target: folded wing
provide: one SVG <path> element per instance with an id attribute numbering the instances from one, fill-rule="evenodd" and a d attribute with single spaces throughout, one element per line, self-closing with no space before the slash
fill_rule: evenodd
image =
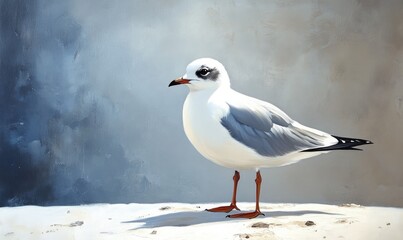
<path id="1" fill-rule="evenodd" d="M 253 98 L 243 97 L 242 99 L 236 98 L 232 98 L 231 102 L 227 102 L 229 109 L 229 113 L 221 119 L 221 123 L 229 132 L 232 137 L 241 143 L 253 149 L 261 155 L 269 157 L 276 157 L 285 155 L 289 153 L 330 146 L 337 143 L 337 139 L 326 133 L 302 125 L 294 121 L 282 111 L 273 105 Z"/>

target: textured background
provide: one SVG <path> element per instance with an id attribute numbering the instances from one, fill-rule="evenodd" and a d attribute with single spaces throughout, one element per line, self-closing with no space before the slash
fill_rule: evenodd
<path id="1" fill-rule="evenodd" d="M 181 115 L 183 101 L 187 93 L 187 87 L 166 88 L 171 80 L 184 74 L 186 65 L 195 58 L 210 57 L 218 59 L 227 67 L 235 90 L 272 102 L 301 123 L 338 135 L 366 138 L 376 142 L 361 152 L 337 152 L 310 159 L 287 167 L 263 170 L 262 200 L 272 202 L 316 202 L 331 203 L 352 202 L 372 205 L 403 206 L 403 67 L 403 2 L 399 0 L 315 1 L 281 0 L 271 1 L 205 1 L 197 3 L 186 1 L 94 1 L 0 0 L 0 206 L 8 205 L 39 204 L 43 205 L 103 202 L 149 202 L 172 201 L 197 202 L 230 200 L 233 170 L 221 168 L 207 161 L 194 150 L 183 133 Z M 254 201 L 254 171 L 241 173 L 239 201 Z"/>

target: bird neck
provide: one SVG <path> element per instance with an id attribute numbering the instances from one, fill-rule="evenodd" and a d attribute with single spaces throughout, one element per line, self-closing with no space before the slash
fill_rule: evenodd
<path id="1" fill-rule="evenodd" d="M 220 88 L 210 89 L 205 89 L 197 91 L 190 91 L 187 97 L 187 101 L 192 102 L 205 103 L 210 102 L 212 98 L 216 98 L 218 96 L 224 96 L 228 94 L 226 92 L 231 90 L 230 88 L 226 87 L 218 87 Z"/>
<path id="2" fill-rule="evenodd" d="M 190 87 L 189 95 L 196 95 L 202 97 L 200 96 L 205 96 L 207 97 L 212 95 L 218 91 L 226 91 L 230 90 L 230 86 L 222 85 L 220 86 L 214 87 L 201 89 L 191 88 Z"/>

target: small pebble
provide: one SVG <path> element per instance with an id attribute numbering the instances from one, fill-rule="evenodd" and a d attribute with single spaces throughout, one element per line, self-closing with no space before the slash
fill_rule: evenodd
<path id="1" fill-rule="evenodd" d="M 83 225 L 85 223 L 82 221 L 75 221 L 77 222 L 70 223 L 69 227 L 70 226 L 71 227 L 75 227 Z"/>
<path id="2" fill-rule="evenodd" d="M 251 237 L 247 234 L 240 234 L 238 235 L 240 239 L 248 239 Z"/>
<path id="3" fill-rule="evenodd" d="M 255 228 L 269 228 L 270 224 L 262 222 L 257 222 L 251 225 L 253 226 L 250 227 Z"/>
<path id="4" fill-rule="evenodd" d="M 312 221 L 306 221 L 305 224 L 306 226 L 310 226 L 317 225 Z"/>

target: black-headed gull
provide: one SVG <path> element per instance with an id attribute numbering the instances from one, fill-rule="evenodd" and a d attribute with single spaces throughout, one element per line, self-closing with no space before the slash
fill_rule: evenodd
<path id="1" fill-rule="evenodd" d="M 171 82 L 169 86 L 185 84 L 190 90 L 183 107 L 183 124 L 186 135 L 195 148 L 206 158 L 219 165 L 229 168 L 235 169 L 233 195 L 231 205 L 209 209 L 212 212 L 229 212 L 234 209 L 240 210 L 236 204 L 236 198 L 237 184 L 240 178 L 239 169 L 256 169 L 256 206 L 255 211 L 227 216 L 233 218 L 254 218 L 262 214 L 259 207 L 259 200 L 261 180 L 259 168 L 283 166 L 333 150 L 356 150 L 356 146 L 373 143 L 367 140 L 339 137 L 305 126 L 293 120 L 284 112 L 272 104 L 238 93 L 230 88 L 230 79 L 226 70 L 220 62 L 210 58 L 201 58 L 192 62 L 187 66 L 185 75 Z"/>

